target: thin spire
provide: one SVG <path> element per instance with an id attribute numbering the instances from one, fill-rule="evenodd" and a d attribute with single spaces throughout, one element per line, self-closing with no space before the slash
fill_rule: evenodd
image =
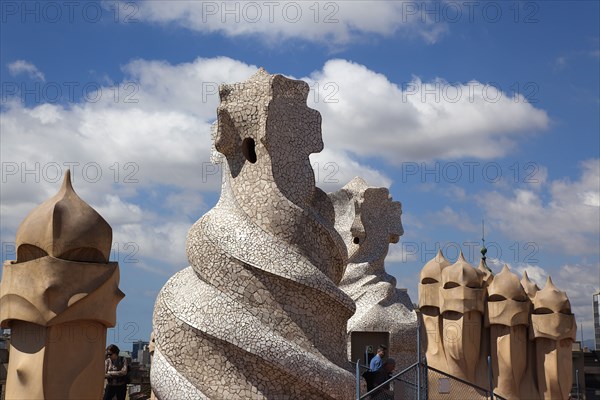
<path id="1" fill-rule="evenodd" d="M 485 243 L 485 230 L 484 219 L 482 219 L 482 250 L 481 248 L 482 257 L 485 261 L 486 257 L 487 249 L 486 250 Z"/>
<path id="2" fill-rule="evenodd" d="M 487 249 L 485 246 L 485 230 L 484 219 L 482 219 L 482 247 L 480 251 L 482 255 L 481 259 L 482 261 L 483 266 L 493 275 L 494 275 L 492 270 L 487 266 L 486 259 Z"/>

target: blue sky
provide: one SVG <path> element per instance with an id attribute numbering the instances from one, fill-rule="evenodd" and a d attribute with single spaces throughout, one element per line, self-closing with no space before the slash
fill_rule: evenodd
<path id="1" fill-rule="evenodd" d="M 151 316 L 156 293 L 173 273 L 186 266 L 185 237 L 190 225 L 215 204 L 219 194 L 219 174 L 210 163 L 210 125 L 215 117 L 217 84 L 245 80 L 261 66 L 269 71 L 308 81 L 312 88 L 308 103 L 322 113 L 325 151 L 312 157 L 319 187 L 334 191 L 359 174 L 374 186 L 390 186 L 392 196 L 403 203 L 404 237 L 391 247 L 386 267 L 417 303 L 418 271 L 440 246 L 453 261 L 460 246 L 471 263 L 477 264 L 482 219 L 485 219 L 490 263 L 497 273 L 505 262 L 518 273 L 526 269 L 541 287 L 549 274 L 557 286 L 567 292 L 586 339 L 592 338 L 592 294 L 600 288 L 600 7 L 595 1 L 417 2 L 203 2 L 199 1 L 101 2 L 1 2 L 0 70 L 1 76 L 0 130 L 2 163 L 1 230 L 3 259 L 14 259 L 14 237 L 18 225 L 32 208 L 59 190 L 58 175 L 71 164 L 76 191 L 111 223 L 114 235 L 113 258 L 121 263 L 121 287 L 127 296 L 118 307 L 118 327 L 110 330 L 108 340 L 129 349 L 132 339 L 147 339 L 151 330 Z"/>

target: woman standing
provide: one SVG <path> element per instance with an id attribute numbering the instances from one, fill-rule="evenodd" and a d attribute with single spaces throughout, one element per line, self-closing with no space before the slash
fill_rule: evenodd
<path id="1" fill-rule="evenodd" d="M 105 363 L 105 377 L 107 381 L 103 400 L 112 400 L 115 395 L 117 400 L 125 400 L 126 395 L 128 366 L 125 358 L 119 356 L 120 349 L 115 345 L 111 344 L 107 348 Z"/>

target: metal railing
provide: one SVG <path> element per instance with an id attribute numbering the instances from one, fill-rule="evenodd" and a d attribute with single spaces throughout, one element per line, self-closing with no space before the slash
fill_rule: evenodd
<path id="1" fill-rule="evenodd" d="M 489 388 L 484 388 L 460 378 L 451 375 L 435 368 L 428 366 L 427 369 L 428 375 L 428 379 L 433 382 L 437 379 L 446 379 L 453 384 L 451 390 L 452 398 L 458 398 L 466 400 L 473 399 L 479 400 L 483 398 L 493 400 L 505 400 L 504 398 L 493 392 L 493 387 Z"/>
<path id="2" fill-rule="evenodd" d="M 421 400 L 426 399 L 445 398 L 460 399 L 466 400 L 470 399 L 477 400 L 487 399 L 492 400 L 507 400 L 502 397 L 494 393 L 493 377 L 492 372 L 491 357 L 487 356 L 487 361 L 489 384 L 489 388 L 484 388 L 476 385 L 463 379 L 456 377 L 432 367 L 428 366 L 425 357 L 421 353 L 420 320 L 417 325 L 417 357 L 416 362 L 399 372 L 393 375 L 388 379 L 371 390 L 361 395 L 361 369 L 369 370 L 369 366 L 361 365 L 359 360 L 350 363 L 354 365 L 356 373 L 356 400 L 364 400 L 377 393 L 383 388 L 388 386 L 394 382 L 401 382 L 402 386 L 401 398 Z M 433 387 L 429 387 L 429 382 L 441 381 L 442 379 L 446 380 L 449 392 L 444 392 L 449 397 L 443 397 L 445 394 L 435 393 Z"/>
<path id="3" fill-rule="evenodd" d="M 361 382 L 357 381 L 357 387 L 356 385 L 357 390 L 356 395 L 357 393 L 357 400 L 365 399 L 369 396 L 383 388 L 387 386 L 393 381 L 398 379 L 408 371 L 416 367 L 420 363 L 414 363 L 414 364 L 406 368 L 400 372 L 394 375 L 387 380 L 361 396 L 360 393 L 360 383 Z M 358 379 L 360 376 L 360 369 L 359 362 L 357 362 L 356 372 Z M 417 390 L 421 389 L 417 385 Z"/>
<path id="4" fill-rule="evenodd" d="M 420 333 L 420 321 L 418 318 L 417 323 L 416 337 L 417 343 L 417 358 L 416 362 L 393 376 L 361 396 L 360 391 L 360 380 L 361 376 L 360 371 L 361 367 L 369 369 L 368 367 L 360 365 L 360 359 L 355 363 L 356 369 L 356 399 L 359 400 L 365 399 L 382 389 L 389 386 L 393 381 L 398 380 L 411 384 L 413 383 L 401 377 L 406 374 L 414 368 L 416 368 L 416 383 L 415 383 L 417 395 L 417 399 L 422 399 L 421 392 L 422 387 L 421 380 L 422 359 Z"/>

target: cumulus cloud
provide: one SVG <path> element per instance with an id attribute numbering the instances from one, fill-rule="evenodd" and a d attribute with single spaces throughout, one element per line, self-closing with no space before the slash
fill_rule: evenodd
<path id="1" fill-rule="evenodd" d="M 219 103 L 218 86 L 223 83 L 239 82 L 245 80 L 257 71 L 259 67 L 226 57 L 217 57 L 213 58 L 198 58 L 191 62 L 186 62 L 178 64 L 171 64 L 165 61 L 136 59 L 124 66 L 123 70 L 127 74 L 126 81 L 135 82 L 138 89 L 136 96 L 140 101 L 133 105 L 148 110 L 156 111 L 175 110 L 187 115 L 192 115 L 205 121 L 213 121 L 216 117 L 216 109 Z"/>
<path id="2" fill-rule="evenodd" d="M 390 81 L 386 76 L 370 70 L 365 66 L 341 59 L 327 61 L 322 70 L 316 71 L 306 78 L 315 90 L 315 95 L 309 98 L 311 105 L 323 114 L 323 132 L 326 132 L 329 143 L 339 149 L 365 157 L 381 157 L 393 164 L 410 161 L 466 158 L 490 159 L 507 155 L 516 146 L 518 139 L 544 129 L 549 125 L 549 117 L 545 111 L 534 107 L 521 96 L 513 97 L 481 82 L 475 81 L 451 85 L 442 79 L 429 82 L 413 77 L 404 84 Z"/>
<path id="3" fill-rule="evenodd" d="M 406 251 L 411 249 L 405 246 L 397 244 L 391 244 L 387 255 L 385 259 L 385 263 L 395 263 L 393 262 L 403 263 L 415 261 L 418 261 L 418 256 L 415 252 L 411 251 Z"/>
<path id="4" fill-rule="evenodd" d="M 113 226 L 116 240 L 125 243 L 133 241 L 140 245 L 139 253 L 160 261 L 165 255 L 164 246 L 180 246 L 178 260 L 184 261 L 183 246 L 187 229 L 206 209 L 206 196 L 216 198 L 220 185 L 220 172 L 210 161 L 210 124 L 214 121 L 220 83 L 245 80 L 257 70 L 256 66 L 225 57 L 203 58 L 175 65 L 163 61 L 135 60 L 124 66 L 123 82 L 100 88 L 94 101 L 65 104 L 43 103 L 30 107 L 15 99 L 6 103 L 0 117 L 2 170 L 1 208 L 3 237 L 13 237 L 18 224 L 32 208 L 55 193 L 65 170 L 71 167 L 75 189 L 82 198 L 98 209 Z M 509 105 L 487 104 L 479 98 L 472 102 L 464 101 L 456 109 L 454 104 L 403 101 L 404 91 L 386 77 L 363 66 L 343 60 L 333 60 L 307 78 L 312 89 L 308 104 L 322 112 L 324 152 L 310 156 L 318 185 L 327 191 L 337 190 L 358 174 L 374 186 L 391 186 L 393 179 L 356 155 L 380 157 L 390 163 L 415 158 L 442 158 L 479 154 L 482 150 L 472 143 L 484 142 L 487 149 L 501 147 L 490 145 L 514 138 L 514 132 L 545 125 L 547 118 L 545 113 L 525 103 Z M 115 98 L 114 93 L 126 83 L 136 85 L 127 91 L 128 95 Z M 582 192 L 585 204 L 597 202 L 592 193 Z M 453 123 L 473 117 L 474 130 L 469 122 Z M 483 153 L 487 158 L 503 153 Z"/>
<path id="5" fill-rule="evenodd" d="M 338 190 L 345 185 L 355 177 L 360 175 L 370 186 L 385 187 L 390 187 L 393 181 L 382 172 L 354 160 L 350 155 L 343 151 L 339 151 L 334 148 L 329 148 L 326 142 L 323 152 L 312 154 L 310 157 L 312 166 L 315 173 L 316 184 L 326 192 Z"/>
<path id="6" fill-rule="evenodd" d="M 155 209 L 143 208 L 139 205 L 125 200 L 115 195 L 107 194 L 95 208 L 105 219 L 111 223 L 113 230 L 113 242 L 111 258 L 127 266 L 139 267 L 158 274 L 170 275 L 187 264 L 184 249 L 187 233 L 193 219 L 167 212 L 161 214 Z M 149 259 L 162 264 L 162 268 L 151 267 L 144 261 Z M 168 199 L 181 197 L 182 193 L 169 195 Z M 202 198 L 197 196 L 190 200 L 202 203 Z M 189 207 L 193 204 L 186 204 L 185 207 Z M 199 213 L 192 217 L 198 218 Z"/>
<path id="7" fill-rule="evenodd" d="M 514 271 L 512 272 L 517 272 L 522 275 L 524 271 L 526 271 L 529 279 L 537 285 L 541 289 L 543 288 L 547 281 L 549 274 L 545 269 L 539 266 L 525 263 L 526 264 L 520 264 L 516 266 L 512 267 L 508 263 L 507 265 Z M 496 272 L 500 272 L 502 267 L 504 264 L 503 262 L 501 267 L 496 269 L 495 268 Z M 497 266 L 500 262 L 496 262 L 495 265 Z M 562 285 L 562 282 L 558 283 Z M 500 260 L 495 260 L 496 261 Z"/>
<path id="8" fill-rule="evenodd" d="M 600 159 L 590 159 L 581 164 L 582 172 L 579 180 L 572 182 L 568 179 L 551 181 L 542 192 L 526 189 L 515 189 L 510 196 L 495 191 L 478 196 L 480 203 L 487 212 L 491 223 L 511 239 L 538 243 L 542 252 L 558 251 L 570 254 L 587 254 L 598 255 L 598 243 L 600 239 L 600 201 L 598 200 L 600 191 Z M 545 201 L 546 194 L 550 198 Z"/>
<path id="9" fill-rule="evenodd" d="M 428 214 L 428 219 L 435 225 L 444 225 L 451 226 L 463 232 L 475 232 L 480 231 L 481 227 L 473 223 L 467 213 L 463 211 L 457 211 L 446 205 L 443 209 L 433 213 Z"/>
<path id="10" fill-rule="evenodd" d="M 258 68 L 227 58 L 215 58 L 176 65 L 155 61 L 135 60 L 123 68 L 127 74 L 123 81 L 136 84 L 135 90 L 115 101 L 114 92 L 119 86 L 100 88 L 97 101 L 65 105 L 44 103 L 28 108 L 18 101 L 7 102 L 0 121 L 2 132 L 3 183 L 15 185 L 15 191 L 3 190 L 3 199 L 22 198 L 21 193 L 29 188 L 29 183 L 56 183 L 67 166 L 71 165 L 74 181 L 80 180 L 91 183 L 100 191 L 110 189 L 112 184 L 120 184 L 119 190 L 137 190 L 142 187 L 160 184 L 203 191 L 216 190 L 221 186 L 216 173 L 207 174 L 211 147 L 210 128 L 218 102 L 218 84 L 245 79 Z M 93 174 L 98 169 L 103 176 L 96 181 Z"/>
<path id="11" fill-rule="evenodd" d="M 16 98 L 6 103 L 0 118 L 2 169 L 1 211 L 2 215 L 2 239 L 11 242 L 18 225 L 29 211 L 56 192 L 67 168 L 71 169 L 75 189 L 82 198 L 98 210 L 113 227 L 116 252 L 127 255 L 133 252 L 140 256 L 139 267 L 152 268 L 140 261 L 146 256 L 159 261 L 185 263 L 184 244 L 188 228 L 206 209 L 204 194 L 216 195 L 220 187 L 220 170 L 210 163 L 210 125 L 215 117 L 219 84 L 245 80 L 257 70 L 256 66 L 221 57 L 174 65 L 158 61 L 135 60 L 125 66 L 125 82 L 136 82 L 134 96 L 115 98 L 114 94 L 119 85 L 100 88 L 97 100 L 63 105 L 46 102 L 28 108 Z M 327 150 L 313 161 L 318 183 L 327 190 L 335 190 L 360 173 L 375 185 L 390 186 L 391 180 L 376 170 L 360 164 L 341 152 Z"/>
<path id="12" fill-rule="evenodd" d="M 288 39 L 299 39 L 331 45 L 345 44 L 359 40 L 365 40 L 375 35 L 385 37 L 399 32 L 405 35 L 419 37 L 428 43 L 435 43 L 448 29 L 448 25 L 439 18 L 443 11 L 436 2 L 430 1 L 417 2 L 411 1 L 371 2 L 363 1 L 341 2 L 299 2 L 293 1 L 271 2 L 173 1 L 153 1 L 139 3 L 139 17 L 145 21 L 164 24 L 171 23 L 202 33 L 219 33 L 229 37 L 236 37 L 247 35 L 258 37 L 268 43 Z"/>
<path id="13" fill-rule="evenodd" d="M 35 65 L 27 61 L 23 60 L 18 60 L 8 64 L 8 69 L 11 76 L 16 76 L 22 74 L 26 74 L 32 79 L 37 79 L 43 81 L 45 81 L 44 73 L 39 70 Z"/>
<path id="14" fill-rule="evenodd" d="M 29 211 L 56 192 L 66 168 L 71 169 L 75 189 L 82 198 L 98 210 L 113 227 L 116 249 L 128 244 L 121 252 L 126 254 L 136 248 L 138 254 L 160 260 L 167 258 L 185 263 L 184 245 L 187 229 L 206 207 L 202 194 L 216 193 L 220 187 L 220 173 L 210 162 L 210 128 L 218 101 L 218 83 L 245 80 L 257 68 L 225 57 L 207 60 L 200 59 L 175 66 L 166 63 L 136 60 L 126 65 L 124 82 L 136 82 L 130 97 L 121 96 L 116 102 L 114 94 L 119 85 L 100 88 L 97 100 L 66 105 L 45 103 L 27 107 L 17 100 L 7 102 L 0 118 L 2 169 L 2 238 L 11 241 L 18 225 Z M 173 255 L 164 250 L 173 244 Z M 142 267 L 146 265 L 140 262 L 135 265 Z"/>
<path id="15" fill-rule="evenodd" d="M 121 184 L 125 187 L 139 188 L 140 182 L 145 185 L 156 183 L 198 187 L 202 185 L 201 176 L 193 180 L 181 173 L 186 170 L 201 170 L 203 160 L 209 160 L 210 135 L 208 123 L 191 115 L 174 110 L 164 110 L 160 112 L 138 108 L 104 106 L 87 103 L 64 107 L 60 105 L 43 104 L 30 109 L 14 103 L 2 115 L 3 146 L 2 151 L 4 183 L 14 183 L 17 187 L 17 192 L 32 183 L 55 183 L 66 168 L 71 165 L 74 181 L 83 180 L 94 185 L 97 190 L 107 189 L 114 183 Z"/>

